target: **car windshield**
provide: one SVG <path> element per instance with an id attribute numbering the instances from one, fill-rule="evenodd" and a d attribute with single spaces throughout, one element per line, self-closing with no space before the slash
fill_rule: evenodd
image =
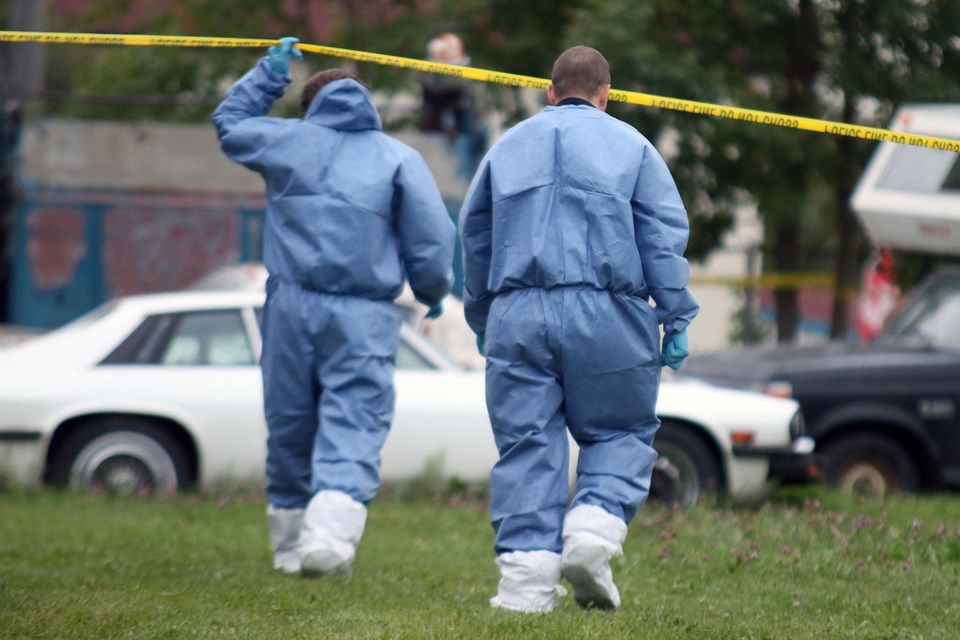
<path id="1" fill-rule="evenodd" d="M 945 348 L 960 348 L 960 273 L 950 273 L 936 278 L 927 286 L 917 292 L 910 301 L 890 322 L 883 333 L 883 337 L 897 339 L 919 339 L 930 344 Z"/>

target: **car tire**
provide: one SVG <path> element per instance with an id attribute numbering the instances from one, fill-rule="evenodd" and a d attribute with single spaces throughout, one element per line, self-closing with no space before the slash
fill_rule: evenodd
<path id="1" fill-rule="evenodd" d="M 672 508 L 678 507 L 684 509 L 690 508 L 706 497 L 716 494 L 721 489 L 722 479 L 720 464 L 713 452 L 703 438 L 688 428 L 664 421 L 655 439 L 654 446 L 659 455 L 654 467 L 648 501 L 659 503 Z"/>
<path id="2" fill-rule="evenodd" d="M 188 458 L 180 444 L 167 432 L 155 422 L 142 418 L 111 417 L 87 423 L 72 433 L 59 449 L 51 462 L 50 479 L 52 485 L 84 490 L 91 489 L 126 495 L 157 494 L 173 493 L 183 488 L 188 475 Z"/>
<path id="3" fill-rule="evenodd" d="M 919 490 L 920 482 L 917 467 L 907 451 L 893 439 L 883 435 L 861 433 L 842 437 L 828 443 L 824 449 L 822 460 L 823 473 L 828 482 L 842 491 L 880 497 L 900 492 L 913 492 Z"/>

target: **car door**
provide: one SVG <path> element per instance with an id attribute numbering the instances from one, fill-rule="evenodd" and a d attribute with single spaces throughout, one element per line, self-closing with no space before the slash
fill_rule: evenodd
<path id="1" fill-rule="evenodd" d="M 917 399 L 916 413 L 923 421 L 936 447 L 936 453 L 941 461 L 945 480 L 952 485 L 960 485 L 960 270 L 945 270 L 936 274 L 914 293 L 910 301 L 890 323 L 885 333 L 897 338 L 918 341 L 927 347 L 927 365 L 915 374 L 919 380 L 910 381 L 923 388 Z"/>
<path id="2" fill-rule="evenodd" d="M 484 372 L 468 370 L 438 359 L 435 346 L 413 332 L 404 330 L 401 334 L 395 369 L 396 405 L 395 418 L 382 452 L 382 478 L 387 481 L 401 481 L 419 477 L 439 479 L 453 477 L 466 481 L 485 481 L 498 457 L 485 406 Z"/>
<path id="3" fill-rule="evenodd" d="M 932 365 L 928 390 L 919 400 L 917 410 L 921 417 L 931 428 L 940 444 L 940 453 L 946 478 L 952 484 L 960 484 L 960 278 L 950 280 L 956 286 L 933 289 L 928 312 L 917 323 L 917 331 L 928 340 L 937 354 L 937 361 Z"/>
<path id="4" fill-rule="evenodd" d="M 222 308 L 150 315 L 138 328 L 103 364 L 102 368 L 111 370 L 115 396 L 123 399 L 126 410 L 143 412 L 173 420 L 188 430 L 196 445 L 199 461 L 199 478 L 201 485 L 219 481 L 262 478 L 266 436 L 262 404 L 262 389 L 258 360 L 259 342 L 252 308 Z M 123 365 L 120 375 L 114 365 Z"/>

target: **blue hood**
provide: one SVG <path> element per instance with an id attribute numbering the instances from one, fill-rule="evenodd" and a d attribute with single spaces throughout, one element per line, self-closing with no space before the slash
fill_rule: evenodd
<path id="1" fill-rule="evenodd" d="M 263 260 L 270 275 L 297 283 L 305 289 L 382 300 L 393 299 L 401 293 L 405 275 L 417 299 L 431 307 L 435 305 L 450 291 L 455 229 L 427 165 L 415 150 L 384 134 L 370 95 L 360 83 L 349 79 L 337 80 L 321 88 L 301 119 L 269 117 L 268 112 L 290 83 L 290 76 L 273 73 L 265 58 L 231 87 L 213 117 L 224 152 L 233 160 L 263 175 L 267 191 L 267 211 L 264 225 Z"/>
<path id="2" fill-rule="evenodd" d="M 305 114 L 306 120 L 340 131 L 382 130 L 381 120 L 373 104 L 371 95 L 361 84 L 351 79 L 343 79 L 329 83 L 314 97 Z"/>

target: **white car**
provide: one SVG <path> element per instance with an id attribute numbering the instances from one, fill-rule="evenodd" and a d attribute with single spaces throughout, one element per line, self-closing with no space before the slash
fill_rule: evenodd
<path id="1" fill-rule="evenodd" d="M 190 291 L 120 298 L 55 331 L 0 350 L 0 481 L 29 486 L 98 487 L 120 492 L 167 492 L 185 488 L 205 489 L 239 481 L 262 482 L 266 435 L 258 359 L 261 345 L 259 328 L 264 292 L 248 291 Z M 796 402 L 698 384 L 663 382 L 657 411 L 664 423 L 655 444 L 660 453 L 651 498 L 689 506 L 705 491 L 725 493 L 736 500 L 756 500 L 770 489 L 769 472 L 772 463 L 806 460 L 812 441 L 802 436 L 803 423 Z M 383 481 L 400 483 L 428 472 L 467 481 L 486 481 L 497 457 L 484 401 L 484 373 L 459 366 L 409 325 L 403 325 L 395 378 L 397 394 L 395 422 L 383 451 Z"/>

